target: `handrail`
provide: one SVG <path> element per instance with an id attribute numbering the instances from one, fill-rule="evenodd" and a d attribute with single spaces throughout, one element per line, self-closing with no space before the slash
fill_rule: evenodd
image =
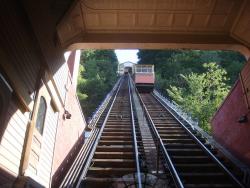
<path id="1" fill-rule="evenodd" d="M 205 139 L 209 141 L 209 144 L 218 149 L 238 168 L 244 173 L 244 176 L 249 176 L 250 174 L 250 168 L 248 167 L 238 159 L 234 156 L 226 149 L 220 144 L 213 139 L 211 135 L 210 135 L 206 132 L 199 126 L 198 127 L 198 122 L 192 120 L 191 116 L 186 113 L 187 112 L 182 111 L 181 107 L 179 107 L 176 103 L 172 102 L 165 96 L 158 91 L 159 90 L 154 89 L 153 94 L 157 97 L 164 103 L 165 103 L 167 108 L 175 114 L 176 114 L 176 117 L 180 117 L 178 119 L 183 122 L 184 125 L 188 124 L 194 131 L 196 131 L 202 135 Z M 245 180 L 243 177 L 244 181 L 243 179 L 244 184 L 249 186 L 250 188 L 250 178 L 249 180 Z"/>
<path id="2" fill-rule="evenodd" d="M 196 129 L 195 128 L 200 126 L 198 126 L 198 122 L 197 120 L 192 118 L 192 116 L 188 113 L 184 111 L 183 110 L 180 106 L 173 101 L 171 101 L 167 98 L 161 93 L 158 90 L 154 89 L 153 94 L 154 95 L 160 99 L 160 100 L 164 101 L 169 108 L 173 111 L 182 119 L 190 125 L 192 129 Z"/>
<path id="3" fill-rule="evenodd" d="M 79 188 L 81 185 L 81 181 L 85 178 L 88 168 L 90 165 L 91 161 L 93 157 L 97 146 L 100 139 L 105 126 L 107 121 L 109 117 L 109 115 L 116 99 L 121 86 L 122 82 L 120 82 L 117 90 L 115 95 L 108 112 L 102 125 L 100 130 L 99 131 L 93 147 L 92 146 L 92 150 L 88 157 L 85 167 L 83 170 L 81 175 L 76 186 L 76 188 Z"/>
<path id="4" fill-rule="evenodd" d="M 131 78 L 129 74 L 128 84 L 129 88 L 129 96 L 130 106 L 131 118 L 132 124 L 133 138 L 134 144 L 135 156 L 136 162 L 137 176 L 138 184 L 138 188 L 142 188 L 141 176 L 140 167 L 139 158 L 139 154 L 138 150 L 136 134 L 135 127 L 134 119 L 133 104 L 131 94 L 132 96 L 131 91 Z"/>
<path id="5" fill-rule="evenodd" d="M 91 136 L 87 141 L 84 148 L 83 146 L 76 158 L 74 162 L 70 168 L 64 179 L 61 183 L 59 187 L 59 188 L 68 187 L 72 185 L 77 177 L 78 172 L 79 174 L 80 169 L 82 166 L 84 162 L 84 161 L 81 159 L 85 157 L 87 152 L 92 145 L 91 144 L 96 137 L 96 135 L 98 131 L 97 129 L 93 129 L 91 132 Z"/>
<path id="6" fill-rule="evenodd" d="M 85 161 L 84 159 L 89 156 L 87 156 L 89 152 L 93 146 L 94 141 L 95 141 L 99 131 L 99 128 L 95 128 L 91 130 L 91 135 L 87 141 L 82 147 L 72 165 L 68 171 L 64 179 L 61 183 L 59 187 L 69 187 L 73 185 L 71 184 L 74 184 L 78 177 L 82 167 L 83 167 Z M 113 89 L 118 91 L 119 90 L 118 85 L 120 85 L 121 79 L 119 79 L 115 85 Z M 94 122 L 97 123 L 100 117 L 98 117 L 98 119 Z M 105 105 L 105 109 L 107 106 L 108 105 Z M 101 115 L 103 112 L 99 115 L 101 116 Z M 112 91 L 111 93 L 113 93 Z M 111 97 L 112 99 L 112 96 Z"/>
<path id="7" fill-rule="evenodd" d="M 175 185 L 179 188 L 184 188 L 184 185 L 183 185 L 177 172 L 169 155 L 159 134 L 147 109 L 143 101 L 142 100 L 141 96 L 140 96 L 138 91 L 135 87 L 135 90 L 138 96 L 140 102 L 143 107 L 144 113 L 145 111 L 146 117 L 147 117 L 152 128 L 154 133 L 157 140 L 160 145 L 160 147 L 162 150 L 164 156 L 168 165 L 173 178 L 174 178 Z"/>
<path id="8" fill-rule="evenodd" d="M 169 110 L 168 109 L 165 105 L 166 104 L 162 102 L 159 98 L 154 95 L 152 95 L 170 114 L 174 117 L 187 132 L 202 148 L 207 154 L 211 156 L 214 161 L 230 176 L 239 186 L 243 188 L 245 187 L 231 172 L 216 158 L 206 147 L 190 130 L 176 117 L 176 115 Z"/>

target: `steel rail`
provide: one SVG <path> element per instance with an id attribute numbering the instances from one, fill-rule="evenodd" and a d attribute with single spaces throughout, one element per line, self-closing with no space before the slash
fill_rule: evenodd
<path id="1" fill-rule="evenodd" d="M 136 133 L 134 119 L 133 104 L 131 94 L 132 96 L 131 85 L 131 78 L 129 74 L 128 84 L 129 88 L 129 93 L 130 109 L 131 115 L 132 127 L 133 135 L 134 149 L 136 162 L 137 176 L 138 184 L 138 188 L 142 188 L 141 175 L 140 169 L 139 156 L 138 148 L 137 143 Z"/>
<path id="2" fill-rule="evenodd" d="M 93 145 L 92 150 L 88 157 L 88 159 L 80 177 L 76 186 L 76 188 L 79 188 L 81 185 L 82 179 L 83 181 L 86 175 L 92 159 L 94 155 L 95 151 L 100 139 L 105 126 L 109 117 L 109 115 L 116 100 L 118 93 L 120 90 L 121 85 L 124 79 L 123 79 L 120 83 L 117 90 L 113 100 L 109 109 L 106 116 L 104 121 L 101 127 L 101 128 L 98 133 L 97 138 L 95 141 L 94 146 Z"/>
<path id="3" fill-rule="evenodd" d="M 178 188 L 184 188 L 184 186 L 180 178 L 168 153 L 160 136 L 157 130 L 149 113 L 138 91 L 135 86 L 135 89 L 137 95 L 138 95 L 140 102 L 146 115 L 147 119 L 148 119 L 158 143 L 159 143 L 161 149 L 163 153 L 165 159 L 167 163 L 171 174 L 174 180 L 175 184 Z"/>
<path id="4" fill-rule="evenodd" d="M 214 156 L 211 151 L 209 151 L 203 143 L 188 129 L 176 116 L 176 115 L 167 108 L 165 103 L 163 103 L 163 101 L 153 94 L 151 95 L 168 111 L 178 122 L 187 132 L 202 148 L 218 165 L 219 163 L 219 165 L 239 186 L 243 188 L 245 187 L 229 170 L 217 159 L 218 158 Z"/>
<path id="5" fill-rule="evenodd" d="M 79 152 L 76 158 L 65 176 L 63 180 L 60 184 L 59 188 L 68 187 L 72 186 L 72 184 L 74 184 L 79 175 L 84 163 L 86 158 L 87 158 L 87 155 L 92 147 L 93 143 L 96 138 L 98 133 L 98 129 L 94 128 L 95 129 L 92 129 L 90 134 L 91 134 L 90 138 L 87 141 L 82 147 Z M 119 83 L 120 85 L 121 79 L 122 78 L 120 78 L 115 85 L 113 89 L 113 91 L 114 93 L 116 89 L 117 90 Z M 105 109 L 100 113 L 100 116 L 95 120 L 95 124 L 98 123 L 99 120 Z M 103 107 L 105 108 L 109 107 L 108 106 L 108 104 Z M 113 96 L 111 96 L 110 100 Z"/>

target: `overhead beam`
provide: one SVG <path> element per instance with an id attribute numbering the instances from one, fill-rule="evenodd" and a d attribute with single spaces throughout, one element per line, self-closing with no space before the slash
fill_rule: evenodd
<path id="1" fill-rule="evenodd" d="M 237 51 L 245 55 L 247 59 L 250 57 L 250 53 L 249 49 L 238 41 L 228 36 L 222 35 L 194 35 L 172 34 L 122 34 L 86 34 L 83 36 L 79 36 L 74 38 L 66 43 L 67 50 L 84 49 L 139 49 L 186 49 L 209 50 L 230 50 Z"/>

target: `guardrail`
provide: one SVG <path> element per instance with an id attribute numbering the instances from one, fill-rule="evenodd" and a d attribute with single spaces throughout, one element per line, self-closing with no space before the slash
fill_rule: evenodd
<path id="1" fill-rule="evenodd" d="M 117 90 L 116 94 L 118 92 L 121 80 L 121 77 L 117 82 L 114 87 L 111 91 L 107 96 L 110 96 L 108 101 L 106 105 L 102 105 L 102 108 L 99 108 L 100 111 L 98 117 L 97 115 L 94 122 L 93 120 L 93 128 L 91 131 L 90 136 L 86 143 L 84 143 L 78 154 L 73 163 L 59 187 L 61 188 L 70 187 L 70 188 L 73 187 L 78 180 L 81 173 L 84 169 L 82 168 L 85 167 L 87 163 L 87 159 L 89 158 L 89 153 L 93 150 L 94 144 L 95 144 L 98 137 L 99 132 L 100 134 L 100 129 L 98 128 L 94 128 L 97 126 L 95 126 L 103 112 L 107 106 L 109 102 L 109 101 L 112 97 L 112 94 Z"/>
<path id="2" fill-rule="evenodd" d="M 216 148 L 227 158 L 238 168 L 242 171 L 243 175 L 243 183 L 249 187 L 250 187 L 250 171 L 249 167 L 240 161 L 236 158 L 227 150 L 220 144 L 214 140 L 212 136 L 207 133 L 201 128 L 199 127 L 198 122 L 192 119 L 191 115 L 190 115 L 182 110 L 175 102 L 171 101 L 166 97 L 159 92 L 159 91 L 155 89 L 153 92 L 154 95 L 163 101 L 168 109 L 169 110 L 175 114 L 182 123 L 190 125 L 191 128 L 201 134 L 203 138 L 205 138 L 212 146 Z"/>
<path id="3" fill-rule="evenodd" d="M 153 94 L 159 98 L 163 101 L 164 101 L 165 105 L 166 103 L 167 105 L 170 109 L 168 109 L 176 113 L 180 119 L 184 120 L 186 122 L 194 129 L 196 127 L 198 127 L 198 121 L 193 119 L 190 114 L 187 113 L 182 110 L 181 107 L 178 106 L 175 102 L 171 101 L 160 93 L 159 91 L 155 90 L 154 89 Z"/>
<path id="4" fill-rule="evenodd" d="M 194 140 L 200 145 L 204 152 L 205 151 L 220 167 L 220 168 L 224 170 L 238 185 L 243 188 L 245 187 L 238 179 L 235 175 L 230 172 L 217 158 L 217 157 L 213 155 L 211 151 L 209 151 L 205 145 L 188 129 L 183 123 L 183 122 L 179 120 L 178 116 L 169 110 L 167 105 L 168 105 L 167 103 L 163 103 L 160 98 L 156 97 L 155 97 L 162 106 L 165 107 L 165 108 L 180 124 L 193 139 Z M 192 127 L 193 129 L 195 128 L 193 127 Z"/>
<path id="5" fill-rule="evenodd" d="M 95 138 L 93 145 L 92 143 L 91 151 L 88 152 L 88 155 L 85 164 L 84 169 L 81 170 L 81 174 L 79 179 L 76 185 L 76 188 L 79 188 L 81 186 L 81 182 L 83 181 L 86 176 L 88 168 L 89 168 L 90 164 L 95 152 L 97 146 L 100 139 L 105 126 L 107 121 L 112 108 L 116 99 L 118 93 L 120 89 L 121 83 L 119 79 L 119 85 L 116 91 L 115 95 L 111 104 L 111 106 L 110 106 L 104 121 L 99 131 L 98 132 L 96 139 Z"/>

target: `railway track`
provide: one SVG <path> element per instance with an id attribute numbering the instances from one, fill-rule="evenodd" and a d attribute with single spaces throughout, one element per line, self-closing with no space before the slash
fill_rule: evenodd
<path id="1" fill-rule="evenodd" d="M 140 185 L 141 185 L 140 181 L 139 150 L 138 146 L 140 145 L 137 139 L 140 138 L 140 134 L 138 130 L 135 125 L 135 121 L 132 104 L 130 92 L 128 76 L 125 76 L 121 83 L 120 87 L 116 95 L 113 103 L 110 108 L 110 111 L 106 115 L 106 117 L 103 123 L 98 123 L 103 127 L 100 133 L 100 137 L 96 141 L 97 144 L 95 148 L 95 151 L 91 157 L 91 161 L 89 166 L 84 177 L 81 182 L 80 187 L 116 187 L 130 185 L 134 185 L 136 181 Z"/>
<path id="2" fill-rule="evenodd" d="M 236 187 L 245 187 L 238 180 L 235 175 L 230 172 L 218 159 L 215 155 L 217 151 L 210 148 L 208 150 L 209 145 L 199 139 L 177 119 L 165 108 L 161 101 L 151 94 L 140 94 L 142 104 L 146 112 L 151 125 L 152 131 L 155 136 L 159 138 L 162 145 L 161 151 L 162 150 L 171 172 L 177 187 L 198 188 L 206 188 L 219 187 L 223 188 Z"/>
<path id="3" fill-rule="evenodd" d="M 92 130 L 91 137 L 83 147 L 60 186 L 61 187 L 97 188 L 112 187 L 116 188 L 135 187 L 154 187 L 203 188 L 221 188 L 244 187 L 234 174 L 230 172 L 225 164 L 218 160 L 215 150 L 194 132 L 180 122 L 164 105 L 162 101 L 152 94 L 139 94 L 136 90 L 128 74 L 121 79 L 107 105 L 102 111 Z"/>

